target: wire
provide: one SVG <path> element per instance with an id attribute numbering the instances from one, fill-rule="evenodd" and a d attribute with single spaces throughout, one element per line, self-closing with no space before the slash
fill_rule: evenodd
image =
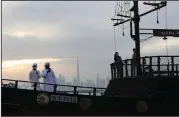
<path id="1" fill-rule="evenodd" d="M 166 23 L 165 21 L 166 25 L 166 30 L 168 27 L 168 22 L 167 17 L 168 19 L 167 14 L 167 5 L 165 8 L 165 17 Z M 168 43 L 166 38 L 165 42 L 166 40 L 166 53 L 168 57 Z"/>
<path id="2" fill-rule="evenodd" d="M 116 45 L 115 32 L 115 25 L 114 27 L 114 36 L 113 34 L 114 40 L 114 46 L 115 48 L 114 47 L 116 53 Z"/>
<path id="3" fill-rule="evenodd" d="M 153 37 L 154 36 L 151 36 L 145 39 L 142 39 L 140 42 L 140 43 L 144 42 Z"/>
<path id="4" fill-rule="evenodd" d="M 167 17 L 168 19 L 167 12 L 167 5 L 165 8 L 165 17 L 166 23 L 165 21 L 166 25 L 166 30 L 168 27 L 168 22 Z M 166 51 L 168 64 L 169 64 L 169 60 L 168 55 L 169 51 L 168 53 L 168 43 L 166 38 L 165 42 L 166 40 Z M 165 38 L 165 37 L 164 36 L 164 38 Z"/>

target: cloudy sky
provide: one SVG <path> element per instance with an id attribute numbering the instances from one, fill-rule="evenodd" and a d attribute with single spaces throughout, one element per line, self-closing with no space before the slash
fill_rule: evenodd
<path id="1" fill-rule="evenodd" d="M 9 78 L 27 80 L 28 78 L 28 73 L 31 69 L 31 65 L 34 61 L 39 64 L 40 71 L 43 67 L 44 62 L 49 61 L 51 63 L 56 75 L 61 74 L 65 75 L 69 80 L 76 75 L 76 57 L 78 56 L 80 63 L 80 73 L 82 79 L 95 79 L 98 72 L 102 78 L 103 77 L 110 76 L 109 64 L 113 61 L 114 48 L 113 33 L 113 22 L 110 20 L 114 14 L 116 2 L 114 1 L 65 1 L 51 1 L 53 2 L 45 1 L 41 2 L 33 1 L 35 2 L 27 1 L 23 2 L 3 1 L 2 4 L 2 46 L 3 70 L 2 74 L 4 78 Z M 128 27 L 128 23 L 124 25 L 125 29 L 125 36 L 122 36 L 121 26 L 116 27 L 116 37 L 117 49 L 122 57 L 123 59 L 132 57 L 132 48 L 134 47 L 134 43 L 129 35 Z M 141 43 L 141 51 L 142 55 L 166 55 L 165 42 L 160 38 L 153 38 L 145 42 Z M 156 12 L 152 13 L 141 19 L 141 28 L 165 28 L 165 7 L 159 11 L 159 24 L 156 24 Z M 179 2 L 173 2 L 168 2 L 167 10 L 168 16 L 168 28 L 172 28 L 177 29 L 179 26 L 178 22 L 179 20 Z M 179 39 L 170 37 L 168 41 L 169 51 L 170 55 L 179 55 Z M 151 8 L 147 7 L 140 3 L 140 14 L 146 10 Z M 141 36 L 142 39 L 147 37 Z"/>

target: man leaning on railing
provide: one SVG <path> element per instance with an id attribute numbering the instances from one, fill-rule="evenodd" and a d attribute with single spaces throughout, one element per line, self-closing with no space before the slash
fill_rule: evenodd
<path id="1" fill-rule="evenodd" d="M 120 77 L 118 76 L 123 77 L 123 62 L 121 56 L 120 57 L 118 52 L 116 52 L 114 56 L 114 60 L 117 71 L 117 78 L 118 78 Z"/>

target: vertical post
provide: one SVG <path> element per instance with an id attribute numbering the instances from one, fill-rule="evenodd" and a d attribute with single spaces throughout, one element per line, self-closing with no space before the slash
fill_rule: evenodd
<path id="1" fill-rule="evenodd" d="M 133 1 L 134 3 L 134 21 L 133 19 L 135 26 L 135 34 L 134 38 L 135 42 L 136 53 L 136 57 L 137 59 L 136 58 L 137 66 L 137 76 L 140 76 L 141 74 L 140 59 L 140 43 L 139 28 L 139 23 L 140 21 L 138 7 L 138 1 Z"/>
<path id="2" fill-rule="evenodd" d="M 145 75 L 145 68 L 146 62 L 146 58 L 143 57 L 142 60 L 142 72 L 143 70 L 142 75 Z"/>
<path id="3" fill-rule="evenodd" d="M 18 88 L 18 81 L 15 81 L 15 88 Z"/>
<path id="4" fill-rule="evenodd" d="M 133 72 L 134 74 L 133 65 L 133 59 L 131 59 L 130 62 L 131 74 L 131 76 L 135 76 L 134 75 Z"/>
<path id="5" fill-rule="evenodd" d="M 161 74 L 160 69 L 160 57 L 158 55 L 157 60 L 158 73 L 159 77 L 161 75 L 160 72 Z"/>
<path id="6" fill-rule="evenodd" d="M 178 71 L 179 73 L 178 69 L 178 65 L 176 65 L 176 76 L 178 76 Z"/>
<path id="7" fill-rule="evenodd" d="M 113 63 L 111 65 L 111 79 L 114 79 L 114 75 L 112 74 L 114 74 L 114 70 Z"/>
<path id="8" fill-rule="evenodd" d="M 34 91 L 38 90 L 37 89 L 37 83 L 34 83 Z"/>
<path id="9" fill-rule="evenodd" d="M 114 75 L 114 79 L 118 78 L 117 77 L 116 70 L 117 72 L 116 67 L 116 62 L 113 67 L 114 73 L 113 71 Z"/>
<path id="10" fill-rule="evenodd" d="M 125 77 L 128 77 L 128 61 L 126 60 L 124 62 L 125 62 Z M 124 77 L 124 73 L 123 70 L 122 71 L 123 73 L 122 74 L 123 74 L 123 76 L 122 77 Z M 122 68 L 123 69 L 123 68 Z"/>
<path id="11" fill-rule="evenodd" d="M 174 75 L 174 59 L 176 59 L 172 56 L 171 58 L 171 62 L 172 72 L 171 71 L 172 74 L 170 75 Z"/>
<path id="12" fill-rule="evenodd" d="M 54 93 L 56 93 L 57 89 L 57 85 L 54 85 Z"/>
<path id="13" fill-rule="evenodd" d="M 75 86 L 74 86 L 74 93 L 75 95 L 77 91 L 77 87 Z"/>
<path id="14" fill-rule="evenodd" d="M 152 57 L 150 57 L 150 65 L 152 68 Z"/>
<path id="15" fill-rule="evenodd" d="M 96 96 L 96 88 L 94 88 L 93 91 L 93 96 Z"/>

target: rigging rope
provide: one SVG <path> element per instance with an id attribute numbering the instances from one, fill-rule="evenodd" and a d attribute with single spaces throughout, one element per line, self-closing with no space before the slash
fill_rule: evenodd
<path id="1" fill-rule="evenodd" d="M 114 27 L 114 36 L 113 34 L 114 40 L 114 46 L 115 48 L 114 47 L 116 53 L 116 45 L 115 32 L 115 25 Z"/>
<path id="2" fill-rule="evenodd" d="M 166 23 L 165 21 L 166 25 L 166 29 L 168 28 L 167 25 L 168 26 L 167 13 L 167 5 L 165 8 L 165 17 Z M 168 43 L 166 38 L 165 42 L 166 40 L 166 53 L 168 57 Z M 164 36 L 164 38 L 165 38 L 165 37 Z"/>

